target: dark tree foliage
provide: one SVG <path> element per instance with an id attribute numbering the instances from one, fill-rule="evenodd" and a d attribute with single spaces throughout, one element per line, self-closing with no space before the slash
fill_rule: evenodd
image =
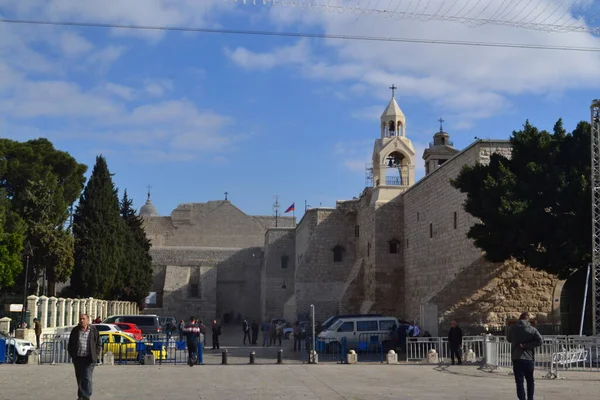
<path id="1" fill-rule="evenodd" d="M 133 201 L 129 199 L 125 190 L 121 203 L 121 207 L 120 211 L 122 220 L 124 224 L 124 246 L 125 250 L 122 265 L 118 275 L 115 295 L 121 300 L 130 301 L 140 303 L 146 298 L 150 291 L 152 284 L 152 260 L 149 252 L 151 247 L 150 242 L 146 235 L 141 217 L 137 215 L 136 211 L 133 207 Z"/>
<path id="2" fill-rule="evenodd" d="M 24 230 L 22 226 L 14 224 L 14 215 L 11 215 L 10 204 L 4 190 L 0 189 L 0 290 L 6 287 L 10 287 L 15 284 L 15 279 L 23 269 L 21 254 L 23 247 L 23 234 Z"/>
<path id="3" fill-rule="evenodd" d="M 489 165 L 465 166 L 451 184 L 467 196 L 463 209 L 481 221 L 470 228 L 468 235 L 477 247 L 485 251 L 487 260 L 501 262 L 512 257 L 536 269 L 556 274 L 563 279 L 591 261 L 591 241 L 590 142 L 591 128 L 588 122 L 581 121 L 572 133 L 567 134 L 560 119 L 555 125 L 553 133 L 538 130 L 527 121 L 522 130 L 513 132 L 511 137 L 512 153 L 510 160 L 496 153 L 492 156 Z"/>
<path id="4" fill-rule="evenodd" d="M 49 279 L 50 295 L 54 294 L 52 285 L 56 282 L 64 282 L 68 278 L 72 264 L 72 237 L 63 229 L 69 215 L 69 208 L 79 196 L 84 185 L 87 166 L 80 164 L 66 152 L 55 149 L 51 142 L 42 138 L 25 142 L 18 142 L 6 139 L 0 139 L 0 189 L 4 190 L 11 212 L 21 218 L 25 225 L 24 240 L 32 245 L 33 257 L 30 264 L 29 282 L 34 287 L 44 270 Z M 22 276 L 17 280 L 24 281 Z"/>
<path id="5" fill-rule="evenodd" d="M 82 194 L 74 216 L 73 229 L 75 241 L 75 264 L 71 278 L 71 292 L 79 296 L 112 299 L 114 295 L 113 289 L 119 268 L 123 260 L 124 238 L 123 222 L 121 222 L 118 195 L 104 156 L 98 156 L 90 178 Z"/>

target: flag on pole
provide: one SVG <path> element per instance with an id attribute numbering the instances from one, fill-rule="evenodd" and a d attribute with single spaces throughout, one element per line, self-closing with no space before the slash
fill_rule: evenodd
<path id="1" fill-rule="evenodd" d="M 296 210 L 295 209 L 295 201 L 291 206 L 287 208 L 287 210 L 283 213 L 288 213 L 288 212 Z"/>

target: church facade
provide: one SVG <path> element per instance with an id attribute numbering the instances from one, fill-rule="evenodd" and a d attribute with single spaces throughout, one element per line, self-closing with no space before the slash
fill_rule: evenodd
<path id="1" fill-rule="evenodd" d="M 465 328 L 502 327 L 507 320 L 526 310 L 535 315 L 539 323 L 560 324 L 560 298 L 563 282 L 546 273 L 534 271 L 513 261 L 497 264 L 487 262 L 465 234 L 476 220 L 463 210 L 464 195 L 449 184 L 463 166 L 489 162 L 490 155 L 497 152 L 510 157 L 510 142 L 501 140 L 477 140 L 461 152 L 456 150 L 442 126 L 422 156 L 427 176 L 415 183 L 416 152 L 407 134 L 405 117 L 393 95 L 381 118 L 379 137 L 374 140 L 372 167 L 368 169 L 372 181 L 357 199 L 338 201 L 334 208 L 309 208 L 296 226 L 292 218 L 280 218 L 276 227 L 274 217 L 250 217 L 227 201 L 180 205 L 169 217 L 158 217 L 149 202 L 141 210 L 153 249 L 155 307 L 148 310 L 181 318 L 194 313 L 206 318 L 224 320 L 239 316 L 260 320 L 283 317 L 292 322 L 314 305 L 318 321 L 336 314 L 377 312 L 417 322 L 433 335 L 457 318 Z"/>

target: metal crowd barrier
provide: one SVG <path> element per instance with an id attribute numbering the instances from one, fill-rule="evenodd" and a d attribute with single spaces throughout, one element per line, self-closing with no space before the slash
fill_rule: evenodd
<path id="1" fill-rule="evenodd" d="M 358 362 L 383 362 L 387 351 L 393 349 L 394 345 L 389 334 L 378 332 L 365 332 L 359 334 L 357 337 L 353 335 L 349 338 L 343 336 L 340 341 L 336 338 L 316 338 L 315 345 L 319 362 L 328 362 L 347 363 L 347 355 L 350 350 L 354 350 L 358 356 L 357 358 Z M 308 362 L 308 356 L 312 342 L 302 348 L 302 362 Z"/>
<path id="2" fill-rule="evenodd" d="M 144 361 L 144 355 L 152 353 L 155 355 L 155 364 L 187 364 L 188 356 L 187 346 L 186 342 L 180 342 L 173 339 L 167 340 L 166 337 L 153 336 L 144 338 L 140 341 L 127 343 L 102 343 L 103 351 L 102 362 L 105 354 L 109 351 L 113 353 L 115 364 L 142 364 Z M 50 337 L 46 337 L 43 342 L 40 349 L 40 364 L 70 363 L 71 359 L 68 353 L 68 339 L 59 339 Z M 199 343 L 198 362 L 200 365 L 203 361 L 203 348 L 202 343 Z"/>
<path id="3" fill-rule="evenodd" d="M 545 336 L 541 346 L 535 349 L 535 367 L 547 371 L 546 378 L 551 379 L 559 378 L 560 372 L 571 371 L 589 371 L 600 372 L 600 337 L 568 336 Z M 485 362 L 481 368 L 485 370 L 496 371 L 507 370 L 512 372 L 511 344 L 507 342 L 505 337 L 484 336 Z"/>
<path id="4" fill-rule="evenodd" d="M 429 352 L 434 349 L 439 363 L 445 362 L 451 358 L 450 348 L 447 337 L 408 337 L 406 340 L 406 361 L 413 362 L 427 362 Z M 482 361 L 485 356 L 485 349 L 483 336 L 464 336 L 461 350 L 461 355 L 463 363 L 477 363 Z"/>

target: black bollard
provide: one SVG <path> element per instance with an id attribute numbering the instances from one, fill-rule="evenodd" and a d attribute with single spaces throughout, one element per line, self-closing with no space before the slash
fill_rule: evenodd
<path id="1" fill-rule="evenodd" d="M 255 364 L 255 352 L 251 352 L 249 358 L 249 363 L 251 364 Z"/>
<path id="2" fill-rule="evenodd" d="M 277 355 L 277 364 L 282 364 L 283 360 L 283 350 L 281 349 L 279 349 Z"/>
<path id="3" fill-rule="evenodd" d="M 227 350 L 223 350 L 222 353 L 222 364 L 225 365 L 228 363 L 227 356 L 228 358 Z"/>

